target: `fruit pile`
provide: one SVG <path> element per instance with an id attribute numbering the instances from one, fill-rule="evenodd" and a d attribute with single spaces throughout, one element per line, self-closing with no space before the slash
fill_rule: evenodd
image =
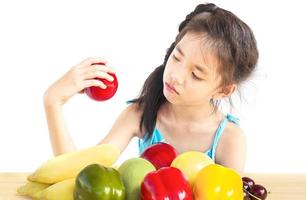
<path id="1" fill-rule="evenodd" d="M 26 184 L 22 186 L 17 189 L 17 194 L 31 197 L 35 199 L 46 200 L 73 200 L 73 192 L 75 187 L 76 177 L 86 167 L 92 164 L 98 164 L 107 167 L 113 165 L 119 157 L 121 151 L 116 147 L 109 144 L 103 144 L 78 151 L 64 154 L 52 158 L 41 165 L 38 169 L 28 176 Z"/>
<path id="2" fill-rule="evenodd" d="M 240 200 L 249 198 L 253 200 L 253 196 L 261 198 L 262 196 L 257 195 L 258 189 L 254 182 L 249 182 L 246 177 L 242 178 L 233 170 L 214 163 L 207 155 L 201 152 L 193 151 L 183 153 L 178 155 L 177 151 L 170 145 L 165 143 L 159 143 L 149 147 L 138 158 L 131 158 L 122 163 L 119 167 L 113 167 L 120 154 L 120 150 L 109 144 L 104 144 L 75 152 L 64 154 L 51 159 L 44 163 L 33 173 L 29 176 L 26 184 L 17 189 L 18 194 L 23 195 L 42 200 L 128 200 L 162 200 L 166 199 L 171 200 L 208 200 L 223 199 Z"/>

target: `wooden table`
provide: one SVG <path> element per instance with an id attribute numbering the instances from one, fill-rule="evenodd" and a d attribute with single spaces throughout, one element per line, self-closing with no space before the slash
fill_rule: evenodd
<path id="1" fill-rule="evenodd" d="M 270 193 L 267 199 L 272 200 L 306 200 L 306 173 L 304 174 L 247 174 L 246 176 L 253 178 L 255 182 L 264 186 L 265 186 Z M 0 200 L 29 200 L 29 198 L 24 197 L 15 195 L 16 191 L 16 188 L 25 183 L 26 178 L 29 173 L 0 173 Z"/>

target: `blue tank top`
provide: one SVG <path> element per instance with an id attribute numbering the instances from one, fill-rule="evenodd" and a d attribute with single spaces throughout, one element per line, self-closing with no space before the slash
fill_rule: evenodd
<path id="1" fill-rule="evenodd" d="M 227 114 L 225 118 L 222 120 L 217 129 L 215 133 L 215 136 L 212 144 L 210 148 L 205 152 L 214 162 L 215 160 L 216 148 L 220 138 L 228 122 L 232 122 L 236 124 L 237 125 L 239 125 L 239 119 L 229 114 Z M 164 136 L 161 133 L 156 127 L 153 132 L 151 137 L 150 138 L 148 133 L 145 134 L 143 138 L 138 139 L 139 154 L 140 154 L 148 147 L 152 145 L 160 142 L 164 142 L 167 143 L 165 140 Z"/>

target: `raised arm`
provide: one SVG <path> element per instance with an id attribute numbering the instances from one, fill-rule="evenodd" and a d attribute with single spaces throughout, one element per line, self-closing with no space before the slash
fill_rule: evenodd
<path id="1" fill-rule="evenodd" d="M 101 81 L 94 79 L 97 77 L 106 79 L 112 82 L 113 78 L 107 72 L 115 73 L 113 69 L 107 66 L 97 64 L 96 66 L 95 63 L 105 63 L 104 59 L 97 57 L 94 58 L 89 58 L 74 66 L 65 74 L 48 88 L 44 94 L 44 105 L 45 111 L 48 127 L 50 139 L 54 155 L 57 155 L 71 151 L 74 151 L 76 148 L 70 135 L 67 128 L 63 113 L 62 107 L 74 94 L 81 93 L 87 87 L 94 86 L 98 86 L 102 88 L 107 88 Z"/>

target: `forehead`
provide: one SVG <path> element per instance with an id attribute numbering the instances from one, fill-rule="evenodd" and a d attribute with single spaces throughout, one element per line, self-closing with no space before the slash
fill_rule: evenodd
<path id="1" fill-rule="evenodd" d="M 190 47 L 194 47 L 198 48 L 196 50 L 200 50 L 199 48 L 201 48 L 201 45 L 205 39 L 204 40 L 204 35 L 199 34 L 195 33 L 186 33 L 179 42 L 178 44 L 181 46 L 185 47 L 186 48 Z"/>
<path id="2" fill-rule="evenodd" d="M 211 42 L 205 34 L 187 33 L 186 33 L 176 46 L 176 51 L 181 50 L 184 54 L 184 55 L 192 64 L 201 66 L 207 68 L 208 71 L 215 71 L 217 68 L 217 60 L 212 48 Z"/>

